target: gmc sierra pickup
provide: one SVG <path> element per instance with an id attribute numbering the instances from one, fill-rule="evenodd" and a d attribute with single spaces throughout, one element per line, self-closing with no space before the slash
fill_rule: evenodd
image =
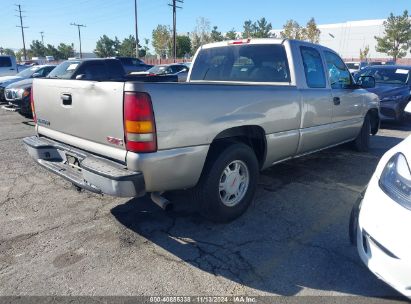
<path id="1" fill-rule="evenodd" d="M 339 56 L 328 48 L 300 41 L 272 39 L 247 39 L 205 45 L 197 51 L 186 83 L 146 83 L 134 81 L 100 81 L 57 79 L 36 79 L 33 84 L 32 105 L 35 118 L 37 135 L 23 139 L 29 154 L 42 166 L 70 181 L 78 187 L 99 193 L 122 197 L 138 197 L 150 193 L 154 202 L 164 207 L 169 203 L 161 194 L 166 191 L 192 188 L 193 199 L 205 216 L 214 221 L 227 222 L 240 216 L 251 204 L 257 185 L 259 171 L 285 160 L 349 142 L 359 151 L 367 151 L 371 134 L 377 134 L 379 126 L 379 101 L 377 96 L 364 90 L 376 84 L 372 77 L 362 77 L 355 83 L 349 71 Z"/>

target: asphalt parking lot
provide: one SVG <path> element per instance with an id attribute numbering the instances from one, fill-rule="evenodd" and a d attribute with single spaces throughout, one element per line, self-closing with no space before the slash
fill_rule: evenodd
<path id="1" fill-rule="evenodd" d="M 0 295 L 246 295 L 285 295 L 329 296 L 344 295 L 383 297 L 399 296 L 396 292 L 373 276 L 361 263 L 354 248 L 348 242 L 348 222 L 351 208 L 371 176 L 381 155 L 410 134 L 411 126 L 388 125 L 372 141 L 372 151 L 366 154 L 357 153 L 344 146 L 283 163 L 262 173 L 256 198 L 251 208 L 243 217 L 228 225 L 215 225 L 200 218 L 184 193 L 171 193 L 170 197 L 175 204 L 175 212 L 165 213 L 147 199 L 120 199 L 75 191 L 70 184 L 40 168 L 29 158 L 22 144 L 22 138 L 34 133 L 33 123 L 17 114 L 0 110 Z"/>

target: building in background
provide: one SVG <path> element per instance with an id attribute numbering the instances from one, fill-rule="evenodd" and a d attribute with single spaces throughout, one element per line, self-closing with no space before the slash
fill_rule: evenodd
<path id="1" fill-rule="evenodd" d="M 360 54 L 360 49 L 364 50 L 367 45 L 370 51 L 368 57 L 374 60 L 390 60 L 391 58 L 385 54 L 377 52 L 376 49 L 377 42 L 374 36 L 382 37 L 384 34 L 384 27 L 383 23 L 385 19 L 373 20 L 349 21 L 341 23 L 318 25 L 318 27 L 321 31 L 320 40 L 320 44 L 330 48 L 339 53 L 342 58 L 349 60 L 359 60 Z M 402 63 L 411 64 L 411 54 L 408 50 L 406 57 L 398 60 L 398 63 Z M 282 30 L 272 30 L 279 37 Z"/>

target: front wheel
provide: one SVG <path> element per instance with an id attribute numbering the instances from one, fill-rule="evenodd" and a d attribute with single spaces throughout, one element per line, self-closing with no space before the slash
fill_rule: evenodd
<path id="1" fill-rule="evenodd" d="M 202 215 L 211 220 L 217 222 L 229 222 L 235 219 L 244 213 L 252 202 L 256 190 L 259 173 L 259 167 L 257 159 L 253 150 L 247 145 L 240 143 L 234 143 L 222 149 L 208 160 L 202 176 L 199 183 L 194 190 L 195 196 L 199 204 Z"/>
<path id="2" fill-rule="evenodd" d="M 364 121 L 361 129 L 360 132 L 357 137 L 353 142 L 353 145 L 355 149 L 359 152 L 368 152 L 370 147 L 371 127 L 371 123 L 370 116 L 371 115 L 367 114 L 364 119 Z"/>

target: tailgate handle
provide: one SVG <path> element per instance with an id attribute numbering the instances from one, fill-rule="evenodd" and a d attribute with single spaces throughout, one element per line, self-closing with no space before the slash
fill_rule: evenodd
<path id="1" fill-rule="evenodd" d="M 63 105 L 71 105 L 72 103 L 72 96 L 69 94 L 61 94 L 61 97 Z"/>

